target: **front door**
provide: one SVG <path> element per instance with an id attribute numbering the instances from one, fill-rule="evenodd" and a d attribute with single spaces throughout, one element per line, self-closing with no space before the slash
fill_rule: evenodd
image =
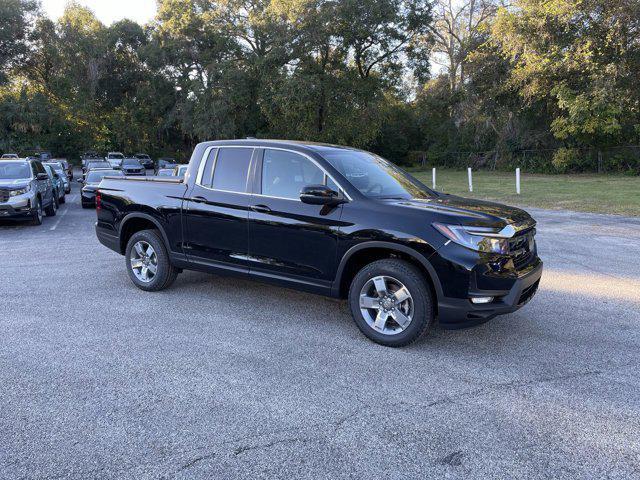
<path id="1" fill-rule="evenodd" d="M 190 261 L 215 267 L 248 272 L 246 256 L 248 252 L 248 210 L 249 204 L 248 183 L 249 173 L 254 147 L 220 147 L 209 149 L 205 162 L 199 170 L 194 185 L 185 197 L 184 217 L 185 237 L 184 250 Z"/>
<path id="2" fill-rule="evenodd" d="M 328 184 L 337 189 L 333 182 L 318 165 L 306 156 L 290 151 L 265 148 L 256 168 L 255 194 L 251 198 L 249 217 L 249 257 L 251 261 L 251 274 L 297 283 L 300 288 L 306 284 L 314 289 L 329 289 L 335 276 L 337 247 L 342 207 L 327 207 L 303 204 L 298 197 L 303 186 L 317 184 Z"/>

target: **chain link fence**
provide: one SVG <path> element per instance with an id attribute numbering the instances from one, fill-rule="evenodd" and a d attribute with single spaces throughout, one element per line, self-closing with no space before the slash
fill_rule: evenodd
<path id="1" fill-rule="evenodd" d="M 567 148 L 523 150 L 504 152 L 496 150 L 479 152 L 462 152 L 452 151 L 439 153 L 431 151 L 410 151 L 407 160 L 408 165 L 422 167 L 440 167 L 452 169 L 464 169 L 470 167 L 475 170 L 511 170 L 519 167 L 524 171 L 536 173 L 624 173 L 634 175 L 640 175 L 640 145 L 620 146 L 601 149 L 589 148 Z"/>

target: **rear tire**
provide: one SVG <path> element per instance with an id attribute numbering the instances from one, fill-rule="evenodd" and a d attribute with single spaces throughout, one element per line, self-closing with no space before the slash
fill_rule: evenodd
<path id="1" fill-rule="evenodd" d="M 61 204 L 65 204 L 66 202 L 66 193 L 64 193 L 61 198 L 60 201 Z"/>
<path id="2" fill-rule="evenodd" d="M 168 288 L 175 280 L 179 272 L 171 263 L 163 240 L 158 230 L 144 230 L 135 233 L 130 239 L 125 250 L 125 259 L 127 272 L 134 285 L 145 291 L 159 291 Z"/>
<path id="3" fill-rule="evenodd" d="M 434 319 L 433 298 L 428 284 L 421 271 L 409 262 L 398 259 L 386 259 L 373 262 L 365 267 L 354 277 L 349 290 L 349 304 L 354 321 L 363 334 L 376 343 L 391 347 L 401 347 L 411 344 L 428 331 Z"/>

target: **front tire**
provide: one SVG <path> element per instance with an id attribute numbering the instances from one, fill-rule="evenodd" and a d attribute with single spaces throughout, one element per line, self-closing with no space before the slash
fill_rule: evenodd
<path id="1" fill-rule="evenodd" d="M 376 343 L 391 347 L 401 347 L 411 344 L 426 332 L 434 321 L 433 298 L 428 284 L 421 271 L 409 262 L 398 259 L 383 259 L 365 266 L 354 278 L 349 289 L 349 304 L 354 321 L 363 334 Z"/>
<path id="2" fill-rule="evenodd" d="M 36 197 L 36 204 L 34 210 L 33 208 L 32 217 L 32 224 L 36 226 L 38 226 L 42 224 L 43 220 L 43 213 L 42 204 L 40 198 Z"/>
<path id="3" fill-rule="evenodd" d="M 143 230 L 134 234 L 129 240 L 125 253 L 125 260 L 128 274 L 133 283 L 139 288 L 145 291 L 159 291 L 168 288 L 175 280 L 178 274 L 178 269 L 171 265 L 167 251 L 160 233 L 156 230 Z"/>
<path id="4" fill-rule="evenodd" d="M 53 199 L 51 203 L 45 210 L 46 215 L 50 217 L 52 217 L 56 215 L 58 207 L 58 199 L 57 194 L 55 191 L 54 194 Z"/>

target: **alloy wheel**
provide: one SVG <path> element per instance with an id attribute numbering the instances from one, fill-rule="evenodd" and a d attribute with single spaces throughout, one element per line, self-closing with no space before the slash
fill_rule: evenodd
<path id="1" fill-rule="evenodd" d="M 410 292 L 402 282 L 390 276 L 376 276 L 367 281 L 361 289 L 359 301 L 362 316 L 370 327 L 377 332 L 387 335 L 394 335 L 400 333 L 406 329 L 413 319 L 414 303 Z"/>
<path id="2" fill-rule="evenodd" d="M 147 242 L 141 240 L 134 244 L 130 254 L 130 262 L 132 270 L 137 279 L 143 282 L 147 283 L 151 282 L 157 273 L 158 263 L 158 258 L 156 253 L 152 246 Z"/>

